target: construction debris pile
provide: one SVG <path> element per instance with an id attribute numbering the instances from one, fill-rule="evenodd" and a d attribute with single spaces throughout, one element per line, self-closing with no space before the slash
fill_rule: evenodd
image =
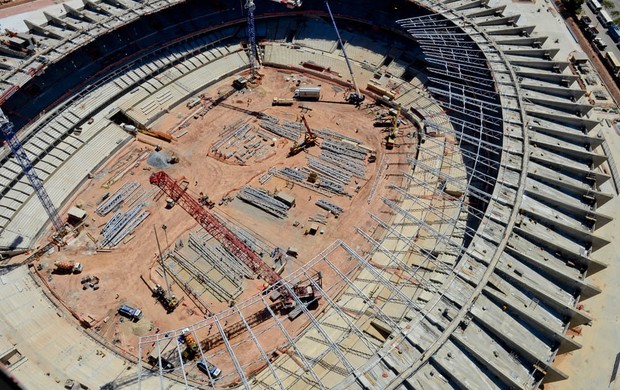
<path id="1" fill-rule="evenodd" d="M 243 186 L 236 196 L 245 202 L 263 210 L 279 218 L 286 218 L 289 207 L 288 205 L 272 196 L 268 191 L 262 189 L 249 186 Z"/>

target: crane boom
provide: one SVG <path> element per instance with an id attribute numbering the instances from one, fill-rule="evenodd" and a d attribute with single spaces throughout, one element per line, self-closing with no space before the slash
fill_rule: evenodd
<path id="1" fill-rule="evenodd" d="M 302 113 L 301 118 L 305 127 L 310 138 L 314 138 L 316 137 L 312 131 L 304 115 Z"/>
<path id="2" fill-rule="evenodd" d="M 332 13 L 331 9 L 327 0 L 325 0 L 325 4 L 327 9 L 336 33 L 340 47 L 341 47 L 345 60 L 347 66 L 351 77 L 351 79 L 355 92 L 350 94 L 347 99 L 350 103 L 359 104 L 364 100 L 365 96 L 361 94 L 357 85 L 353 71 L 342 40 L 335 20 Z"/>
<path id="3" fill-rule="evenodd" d="M 248 32 L 249 41 L 250 49 L 250 64 L 253 76 L 255 76 L 258 68 L 258 52 L 257 48 L 254 18 L 255 5 L 253 0 L 247 0 L 245 6 L 248 12 L 247 16 Z"/>
<path id="4" fill-rule="evenodd" d="M 0 129 L 23 171 L 27 177 L 37 196 L 42 204 L 52 223 L 57 233 L 62 232 L 64 225 L 56 209 L 35 170 L 20 141 L 15 134 L 13 127 L 13 123 L 11 123 L 0 108 Z"/>
<path id="5" fill-rule="evenodd" d="M 152 174 L 150 178 L 150 183 L 159 187 L 163 191 L 186 211 L 208 232 L 215 238 L 234 256 L 240 260 L 267 283 L 272 285 L 282 280 L 281 276 L 277 273 L 269 266 L 241 240 L 215 217 L 206 210 L 177 183 L 164 172 L 160 171 Z"/>

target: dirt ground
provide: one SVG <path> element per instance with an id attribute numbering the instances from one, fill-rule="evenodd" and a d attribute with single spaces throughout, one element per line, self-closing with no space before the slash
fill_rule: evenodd
<path id="1" fill-rule="evenodd" d="M 367 231 L 371 225 L 368 209 L 379 214 L 382 203 L 380 197 L 387 183 L 382 176 L 377 184 L 378 190 L 369 205 L 369 198 L 377 170 L 386 150 L 382 142 L 386 134 L 382 129 L 373 127 L 374 115 L 370 108 L 340 103 L 342 92 L 322 81 L 273 69 L 265 69 L 260 85 L 232 95 L 225 102 L 240 108 L 257 111 L 293 122 L 300 121 L 300 102 L 288 107 L 271 107 L 273 96 L 288 96 L 299 79 L 301 85 L 320 85 L 333 103 L 304 102 L 306 119 L 313 129 L 329 128 L 341 134 L 362 140 L 365 146 L 377 151 L 377 162 L 367 164 L 367 180 L 358 179 L 346 188 L 352 197 L 334 196 L 327 199 L 345 209 L 344 213 L 337 219 L 330 215 L 315 236 L 306 234 L 309 226 L 308 218 L 326 212 L 314 204 L 317 199 L 327 197 L 276 177 L 261 185 L 257 179 L 271 168 L 307 166 L 307 154 L 317 156 L 321 150 L 315 146 L 293 157 L 286 157 L 293 141 L 275 136 L 276 141 L 259 161 L 251 160 L 245 165 L 234 159 L 225 159 L 214 154 L 211 147 L 232 124 L 258 122 L 254 116 L 223 106 L 214 107 L 202 117 L 193 115 L 199 108 L 210 106 L 207 98 L 201 106 L 190 109 L 183 103 L 155 123 L 151 129 L 183 136 L 170 144 L 141 134 L 120 151 L 88 181 L 67 206 L 77 205 L 89 213 L 81 233 L 60 251 L 45 255 L 38 261 L 40 273 L 65 304 L 108 341 L 137 356 L 138 337 L 180 328 L 209 317 L 207 313 L 177 284 L 172 283 L 172 291 L 183 303 L 169 315 L 152 295 L 150 288 L 156 283 L 166 286 L 157 262 L 158 251 L 154 231 L 156 227 L 163 252 L 179 240 L 187 240 L 188 232 L 198 230 L 197 222 L 177 204 L 172 209 L 165 209 L 166 196 L 148 182 L 150 175 L 158 170 L 148 165 L 145 157 L 160 143 L 162 152 L 179 157 L 179 162 L 164 170 L 168 175 L 179 182 L 186 181 L 188 193 L 197 199 L 202 192 L 217 204 L 212 211 L 225 216 L 274 246 L 297 248 L 298 256 L 287 264 L 282 275 L 286 277 L 337 239 L 342 239 L 361 253 L 368 249 L 368 243 L 354 231 L 356 226 Z M 140 191 L 152 192 L 146 200 L 146 208 L 151 214 L 133 233 L 113 249 L 97 248 L 101 229 L 114 213 L 101 217 L 94 211 L 105 193 L 112 194 L 124 184 L 131 181 L 141 183 Z M 274 192 L 283 190 L 295 197 L 297 205 L 290 210 L 287 218 L 279 219 L 237 199 L 218 206 L 223 197 L 233 197 L 241 187 L 247 184 Z M 52 274 L 54 261 L 80 261 L 85 269 L 80 275 Z M 116 313 L 121 303 L 141 308 L 145 317 L 133 324 Z M 398 165 L 416 145 L 406 145 L 402 145 L 390 153 L 391 171 L 398 172 Z M 261 292 L 264 281 L 244 280 L 244 290 L 237 303 Z M 217 98 L 219 92 L 230 89 L 232 77 L 203 91 L 205 97 Z M 323 286 L 332 286 L 338 277 L 326 266 L 318 265 L 313 271 L 323 271 Z M 81 279 L 86 275 L 95 275 L 100 279 L 99 290 L 82 289 Z M 331 259 L 346 273 L 358 264 L 341 254 Z M 287 342 L 284 336 L 276 337 L 267 331 L 260 339 L 274 348 Z M 295 321 L 283 321 L 293 336 L 307 325 L 301 317 Z M 213 299 L 206 301 L 211 311 L 216 313 L 227 308 L 227 304 Z M 245 356 L 237 356 L 242 363 L 256 360 L 256 348 L 246 348 Z M 232 362 L 221 361 L 222 370 L 235 371 Z M 123 172 L 123 176 L 107 188 L 102 187 Z M 403 123 L 403 134 L 409 124 Z M 325 303 L 321 302 L 317 315 Z"/>

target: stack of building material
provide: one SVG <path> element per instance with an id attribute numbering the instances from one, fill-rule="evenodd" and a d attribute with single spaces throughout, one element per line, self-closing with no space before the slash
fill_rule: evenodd
<path id="1" fill-rule="evenodd" d="M 117 191 L 104 202 L 97 207 L 96 211 L 99 215 L 104 216 L 116 209 L 127 199 L 131 196 L 130 195 L 140 187 L 140 184 L 136 182 L 127 182 Z"/>
<path id="2" fill-rule="evenodd" d="M 308 166 L 312 169 L 318 172 L 328 176 L 335 180 L 339 181 L 347 185 L 351 180 L 352 175 L 348 172 L 337 166 L 333 165 L 327 164 L 318 159 L 309 156 L 308 161 Z"/>
<path id="3" fill-rule="evenodd" d="M 327 162 L 337 166 L 351 173 L 352 175 L 362 179 L 366 179 L 366 165 L 364 161 L 357 159 L 344 155 L 338 154 L 328 150 L 323 149 L 318 157 Z"/>
<path id="4" fill-rule="evenodd" d="M 343 142 L 330 139 L 325 139 L 321 145 L 321 149 L 325 149 L 337 154 L 351 157 L 355 159 L 361 160 L 365 160 L 368 153 L 368 150 L 350 142 Z"/>
<path id="5" fill-rule="evenodd" d="M 360 140 L 341 134 L 335 131 L 328 128 L 322 128 L 324 129 L 317 130 L 313 130 L 318 136 L 324 139 L 328 139 L 329 138 L 337 140 L 345 140 L 358 144 L 362 144 L 364 143 Z"/>
<path id="6" fill-rule="evenodd" d="M 100 245 L 103 247 L 112 247 L 118 245 L 126 236 L 134 231 L 150 214 L 148 211 L 142 209 L 144 205 L 140 203 L 125 213 L 118 211 L 104 226 L 101 233 L 103 237 Z"/>
<path id="7" fill-rule="evenodd" d="M 325 199 L 319 199 L 315 204 L 320 207 L 330 212 L 335 216 L 337 217 L 344 212 L 343 208 L 330 202 Z"/>
<path id="8" fill-rule="evenodd" d="M 286 204 L 275 198 L 266 191 L 262 189 L 256 188 L 249 186 L 244 186 L 237 195 L 238 198 L 279 218 L 286 218 L 289 207 Z"/>
<path id="9" fill-rule="evenodd" d="M 258 124 L 263 128 L 279 136 L 289 139 L 293 141 L 297 141 L 300 137 L 302 132 L 300 127 L 296 125 L 290 125 L 296 122 L 286 122 L 282 125 L 268 121 L 263 120 Z"/>

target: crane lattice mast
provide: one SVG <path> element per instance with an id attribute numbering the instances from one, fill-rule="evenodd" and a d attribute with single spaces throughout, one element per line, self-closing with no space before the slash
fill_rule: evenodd
<path id="1" fill-rule="evenodd" d="M 43 206 L 57 232 L 61 232 L 64 225 L 57 211 L 45 189 L 41 180 L 38 176 L 29 158 L 25 152 L 21 143 L 14 131 L 14 125 L 8 119 L 0 108 L 0 129 L 6 141 L 30 183 Z"/>
<path id="2" fill-rule="evenodd" d="M 248 33 L 250 50 L 250 65 L 252 72 L 252 76 L 255 76 L 259 66 L 258 59 L 258 53 L 256 41 L 256 36 L 254 18 L 255 5 L 253 0 L 247 0 L 245 7 L 248 11 L 247 16 Z"/>

